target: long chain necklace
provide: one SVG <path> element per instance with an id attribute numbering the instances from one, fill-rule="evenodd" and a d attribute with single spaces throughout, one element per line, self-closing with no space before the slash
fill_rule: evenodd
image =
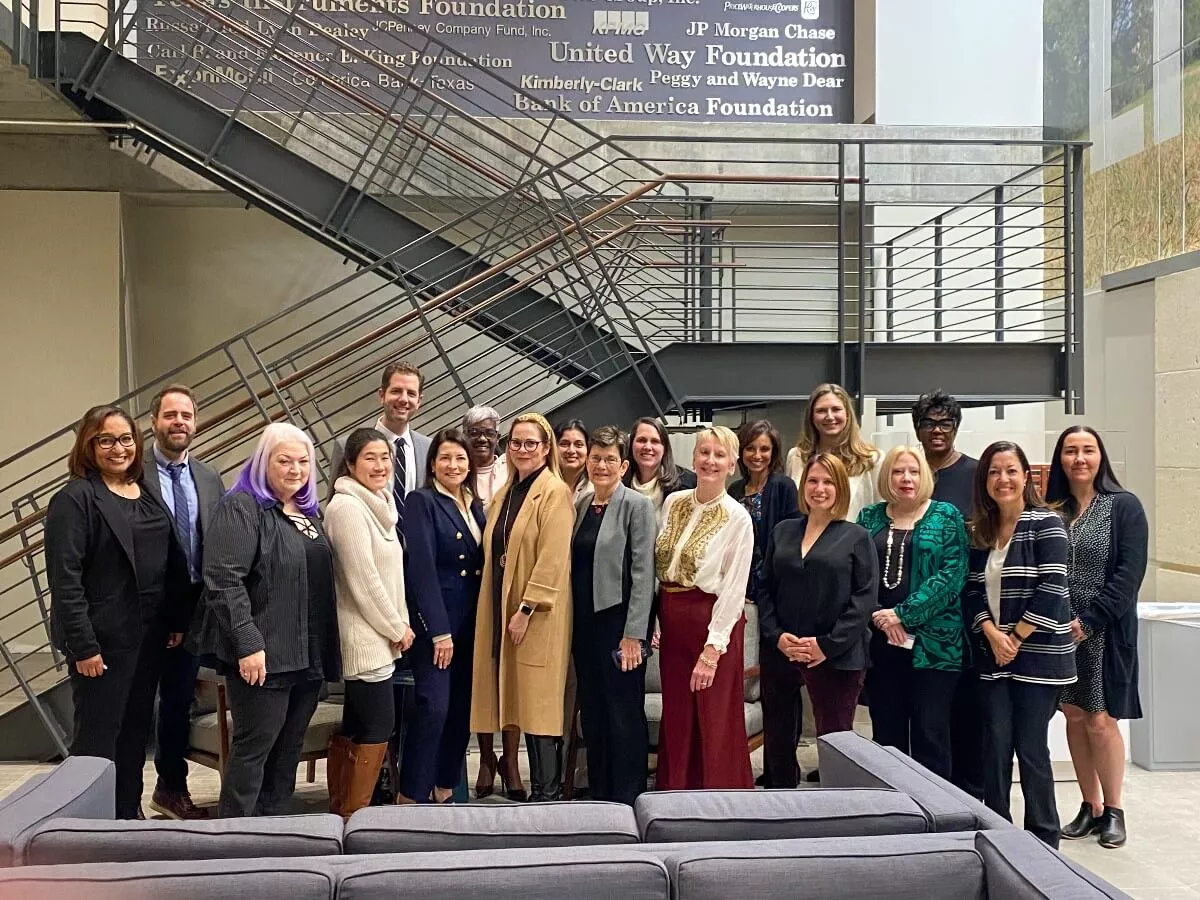
<path id="1" fill-rule="evenodd" d="M 499 561 L 499 565 L 502 570 L 506 567 L 507 559 L 507 548 L 510 536 L 508 527 L 512 496 L 517 486 L 515 479 L 505 498 L 501 527 L 501 534 L 502 552 Z"/>
<path id="2" fill-rule="evenodd" d="M 884 570 L 882 576 L 883 586 L 889 590 L 894 590 L 903 582 L 904 562 L 904 550 L 905 544 L 911 532 L 902 530 L 899 552 L 896 558 L 895 569 L 895 579 L 889 582 L 888 573 L 892 567 L 892 563 L 895 529 L 894 525 L 889 524 L 885 553 Z"/>

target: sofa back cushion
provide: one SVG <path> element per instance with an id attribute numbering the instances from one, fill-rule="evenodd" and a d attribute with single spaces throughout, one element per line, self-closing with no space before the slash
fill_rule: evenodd
<path id="1" fill-rule="evenodd" d="M 729 842 L 718 848 L 710 844 L 691 852 L 686 844 L 664 857 L 673 885 L 675 900 L 797 900 L 801 898 L 862 897 L 874 900 L 982 900 L 986 897 L 982 859 L 969 842 L 927 834 L 779 841 Z"/>
<path id="2" fill-rule="evenodd" d="M 395 900 L 399 896 L 433 900 L 460 900 L 481 896 L 493 900 L 670 900 L 671 888 L 664 863 L 653 856 L 626 847 L 608 846 L 550 847 L 532 853 L 527 849 L 465 851 L 450 853 L 422 853 L 343 858 L 336 866 L 339 877 L 338 900 Z"/>
<path id="3" fill-rule="evenodd" d="M 914 771 L 955 800 L 967 808 L 975 818 L 977 828 L 983 830 L 992 829 L 1015 830 L 1013 824 L 988 808 L 984 803 L 943 778 L 922 766 L 910 757 L 894 747 L 882 747 L 898 764 Z"/>
<path id="4" fill-rule="evenodd" d="M 24 847 L 39 825 L 50 818 L 62 816 L 112 821 L 115 814 L 115 768 L 109 760 L 85 756 L 74 756 L 68 758 L 48 773 L 31 778 L 0 802 L 0 868 L 24 864 Z"/>
<path id="5" fill-rule="evenodd" d="M 687 842 L 721 840 L 734 841 L 843 836 L 922 833 L 931 829 L 925 813 L 910 797 L 895 791 L 871 789 L 815 789 L 751 791 L 725 790 L 656 792 L 640 795 L 634 809 L 643 842 Z"/>
<path id="6" fill-rule="evenodd" d="M 101 821 L 71 818 L 52 819 L 39 826 L 29 840 L 25 854 L 27 863 L 33 865 L 53 865 L 81 863 L 227 859 L 258 857 L 302 857 L 341 854 L 343 825 L 341 817 L 326 814 L 184 821 L 160 820 L 132 821 Z"/>
<path id="7" fill-rule="evenodd" d="M 426 852 L 434 851 L 577 846 L 638 843 L 639 835 L 633 811 L 623 804 L 579 801 L 570 803 L 409 805 L 365 808 L 355 813 L 345 827 L 345 852 L 352 854 Z"/>
<path id="8" fill-rule="evenodd" d="M 331 867 L 317 860 L 253 859 L 122 863 L 21 867 L 0 872 L 0 900 L 28 900 L 39 897 L 61 900 L 227 900 L 231 898 L 252 898 L 256 900 L 334 900 L 336 877 Z"/>
<path id="9" fill-rule="evenodd" d="M 948 794 L 925 776 L 923 767 L 899 761 L 880 746 L 854 732 L 838 732 L 818 737 L 818 754 L 822 785 L 828 787 L 865 787 L 898 790 L 910 796 L 928 815 L 934 831 L 974 831 L 979 825 L 975 813 L 962 802 Z"/>
<path id="10" fill-rule="evenodd" d="M 984 862 L 989 900 L 1108 900 L 1129 899 L 1127 895 L 1093 874 L 1076 866 L 1028 832 L 1011 829 L 978 832 L 974 843 Z"/>

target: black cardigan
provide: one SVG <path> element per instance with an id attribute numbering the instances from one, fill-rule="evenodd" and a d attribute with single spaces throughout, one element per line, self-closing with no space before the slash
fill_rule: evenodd
<path id="1" fill-rule="evenodd" d="M 762 490 L 762 517 L 755 530 L 755 545 L 764 552 L 774 528 L 779 522 L 800 516 L 797 487 L 794 481 L 784 473 L 776 472 L 770 474 Z M 740 502 L 745 498 L 746 479 L 740 479 L 732 484 L 728 490 L 730 497 Z"/>
<path id="2" fill-rule="evenodd" d="M 825 664 L 839 670 L 862 670 L 869 666 L 870 616 L 877 606 L 878 572 L 877 554 L 866 528 L 844 520 L 831 521 L 804 558 L 800 553 L 807 517 L 782 521 L 773 530 L 764 558 L 758 603 L 762 638 L 776 654 L 779 637 L 786 631 L 799 637 L 814 636 L 827 659 Z"/>
<path id="3" fill-rule="evenodd" d="M 1138 628 L 1137 607 L 1138 593 L 1147 568 L 1148 546 L 1148 523 L 1142 504 L 1134 494 L 1124 491 L 1113 494 L 1110 550 L 1107 561 L 1104 588 L 1080 619 L 1088 634 L 1106 626 L 1103 668 L 1103 684 L 1107 711 L 1114 719 L 1133 719 L 1142 717 L 1138 687 Z"/>

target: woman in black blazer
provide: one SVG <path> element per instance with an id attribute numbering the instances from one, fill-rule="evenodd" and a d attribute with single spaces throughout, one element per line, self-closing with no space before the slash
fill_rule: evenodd
<path id="1" fill-rule="evenodd" d="M 461 778 L 463 761 L 469 741 L 474 630 L 483 559 L 481 538 L 485 520 L 482 505 L 474 493 L 474 473 L 469 443 L 457 429 L 445 429 L 433 437 L 428 456 L 425 487 L 407 496 L 402 528 L 407 543 L 406 587 L 410 618 L 417 636 L 410 653 L 415 684 L 415 714 L 405 733 L 399 787 L 400 801 L 447 802 Z"/>
<path id="2" fill-rule="evenodd" d="M 758 594 L 758 583 L 763 558 L 770 537 L 777 523 L 800 516 L 796 483 L 783 472 L 782 440 L 777 430 L 768 420 L 758 420 L 744 424 L 738 432 L 740 451 L 738 465 L 742 477 L 728 489 L 729 496 L 743 504 L 751 516 L 755 532 L 755 545 L 747 597 L 753 600 Z"/>
<path id="3" fill-rule="evenodd" d="M 855 709 L 869 662 L 870 618 L 877 604 L 878 574 L 877 555 L 867 530 L 844 519 L 850 500 L 849 478 L 839 458 L 831 454 L 814 454 L 802 470 L 802 517 L 783 521 L 774 530 L 764 558 L 759 597 L 760 629 L 764 644 L 761 667 L 764 726 L 764 766 L 773 787 L 797 787 L 800 774 L 796 757 L 802 684 L 809 689 L 817 735 L 852 729 Z"/>
<path id="4" fill-rule="evenodd" d="M 51 599 L 52 642 L 66 655 L 74 704 L 74 730 L 70 753 L 108 758 L 116 763 L 116 816 L 123 819 L 144 818 L 140 806 L 146 743 L 153 719 L 153 705 L 165 649 L 179 645 L 187 625 L 192 594 L 186 559 L 166 510 L 143 485 L 143 439 L 133 419 L 118 407 L 100 406 L 89 409 L 79 424 L 68 464 L 71 479 L 50 501 L 45 524 L 45 550 Z"/>
<path id="5" fill-rule="evenodd" d="M 649 738 L 645 707 L 645 655 L 655 590 L 654 547 L 657 529 L 652 501 L 623 485 L 620 480 L 628 467 L 626 436 L 613 426 L 603 426 L 592 433 L 586 466 L 594 492 L 577 497 L 571 568 L 574 619 L 572 645 L 583 736 L 586 743 L 589 783 L 592 799 L 632 804 L 646 788 Z"/>
<path id="6" fill-rule="evenodd" d="M 323 681 L 334 682 L 341 679 L 341 656 L 337 622 L 332 552 L 319 518 L 313 443 L 305 433 L 287 422 L 268 425 L 235 484 L 218 505 L 205 541 L 203 615 L 196 634 L 199 651 L 216 657 L 218 670 L 224 675 L 233 725 L 230 753 L 223 773 L 218 815 L 224 817 L 279 814 L 292 796 L 307 726 L 316 709 Z"/>
<path id="7" fill-rule="evenodd" d="M 1078 681 L 1064 688 L 1059 702 L 1067 721 L 1067 737 L 1083 800 L 1078 816 L 1060 831 L 1066 839 L 1081 839 L 1098 832 L 1101 846 L 1115 849 L 1127 841 L 1121 795 L 1126 755 L 1117 720 L 1142 717 L 1138 687 L 1137 599 L 1148 559 L 1148 523 L 1140 500 L 1118 483 L 1100 434 L 1088 426 L 1071 426 L 1060 435 L 1051 463 L 1045 498 L 1059 505 L 1067 524 L 1069 551 L 1067 574 Z"/>

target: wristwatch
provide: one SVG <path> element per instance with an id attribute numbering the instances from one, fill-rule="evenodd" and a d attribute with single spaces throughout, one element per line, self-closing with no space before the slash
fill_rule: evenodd
<path id="1" fill-rule="evenodd" d="M 527 617 L 532 615 L 535 611 L 535 607 L 526 603 L 522 602 L 519 607 L 519 612 Z"/>

